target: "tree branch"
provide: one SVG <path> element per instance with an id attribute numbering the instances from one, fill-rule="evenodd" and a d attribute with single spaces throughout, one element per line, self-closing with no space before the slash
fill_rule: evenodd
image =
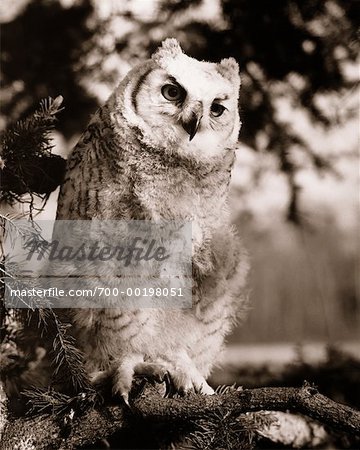
<path id="1" fill-rule="evenodd" d="M 335 402 L 319 393 L 316 389 L 307 385 L 300 388 L 275 388 L 271 387 L 231 391 L 220 396 L 191 396 L 186 398 L 170 399 L 155 399 L 150 386 L 145 389 L 134 401 L 133 406 L 143 418 L 163 420 L 186 419 L 194 419 L 208 414 L 217 409 L 229 410 L 236 414 L 264 410 L 291 411 L 301 413 L 321 422 L 326 425 L 337 430 L 356 435 L 360 433 L 360 412 L 349 407 Z"/>
<path id="2" fill-rule="evenodd" d="M 300 388 L 263 388 L 244 390 L 232 390 L 225 394 L 210 396 L 193 395 L 183 398 L 162 398 L 157 388 L 147 384 L 135 396 L 131 402 L 131 410 L 124 406 L 100 406 L 71 421 L 71 413 L 65 421 L 52 416 L 42 416 L 34 418 L 21 418 L 7 423 L 1 444 L 4 450 L 14 449 L 14 444 L 24 443 L 28 446 L 18 448 L 34 448 L 38 450 L 49 449 L 59 449 L 64 450 L 92 444 L 118 431 L 131 429 L 135 421 L 142 420 L 160 423 L 183 421 L 195 421 L 217 411 L 224 413 L 229 412 L 235 416 L 242 413 L 266 410 L 298 412 L 318 421 L 332 429 L 344 432 L 354 436 L 360 436 L 360 412 L 349 407 L 335 402 L 319 393 L 315 388 L 305 385 Z"/>

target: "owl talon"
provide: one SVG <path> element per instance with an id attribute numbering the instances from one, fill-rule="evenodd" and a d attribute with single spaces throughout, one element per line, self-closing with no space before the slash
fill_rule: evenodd
<path id="1" fill-rule="evenodd" d="M 125 404 L 130 408 L 131 408 L 130 404 L 129 403 L 129 394 L 127 393 L 123 393 L 121 394 L 120 394 Z"/>
<path id="2" fill-rule="evenodd" d="M 164 380 L 166 388 L 165 395 L 164 393 L 164 398 L 169 398 L 173 397 L 176 391 L 175 392 L 174 386 L 171 379 L 170 374 L 167 372 L 165 375 Z"/>

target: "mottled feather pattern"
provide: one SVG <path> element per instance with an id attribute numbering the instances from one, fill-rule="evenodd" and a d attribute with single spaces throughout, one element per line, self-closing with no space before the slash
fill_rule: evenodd
<path id="1" fill-rule="evenodd" d="M 182 392 L 194 389 L 206 393 L 213 392 L 205 380 L 214 365 L 219 362 L 225 336 L 246 306 L 245 280 L 248 269 L 247 255 L 230 223 L 227 198 L 240 124 L 238 112 L 238 96 L 240 81 L 237 63 L 231 57 L 217 64 L 198 61 L 185 55 L 175 39 L 167 39 L 150 60 L 134 68 L 123 80 L 104 106 L 98 110 L 68 160 L 66 177 L 60 193 L 57 219 L 168 220 L 184 220 L 193 222 L 193 309 L 145 309 L 135 311 L 110 309 L 72 310 L 72 319 L 79 343 L 84 351 L 89 374 L 101 370 L 113 371 L 114 390 L 126 399 L 134 373 L 146 374 L 158 366 L 169 372 L 176 389 Z"/>

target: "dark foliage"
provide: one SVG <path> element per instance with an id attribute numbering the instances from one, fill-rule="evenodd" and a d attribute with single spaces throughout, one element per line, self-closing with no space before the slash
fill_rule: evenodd
<path id="1" fill-rule="evenodd" d="M 11 204 L 15 201 L 22 201 L 21 196 L 26 193 L 45 199 L 62 181 L 65 169 L 65 160 L 59 156 L 51 153 L 53 147 L 50 134 L 56 120 L 56 115 L 61 109 L 62 97 L 58 96 L 55 100 L 50 99 L 41 101 L 39 109 L 26 119 L 18 121 L 3 133 L 1 155 L 3 162 L 1 169 L 1 186 L 0 201 L 4 200 Z"/>
<path id="2" fill-rule="evenodd" d="M 89 409 L 94 407 L 98 400 L 98 394 L 92 390 L 86 391 L 72 397 L 51 389 L 38 389 L 25 390 L 22 395 L 27 401 L 30 407 L 29 413 L 33 416 L 36 415 L 48 414 L 57 416 L 64 421 L 69 413 L 71 416 L 80 415 Z"/>
<path id="3" fill-rule="evenodd" d="M 92 34 L 86 25 L 86 21 L 91 13 L 92 9 L 90 1 L 83 1 L 80 5 L 67 9 L 62 7 L 58 1 L 50 1 L 39 0 L 30 3 L 23 12 L 12 21 L 2 25 L 2 36 L 1 71 L 3 79 L 3 89 L 11 89 L 13 83 L 20 79 L 23 83 L 23 89 L 16 91 L 7 102 L 3 102 L 2 113 L 7 117 L 10 124 L 29 115 L 34 104 L 38 104 L 41 99 L 49 96 L 55 98 L 60 91 L 66 100 L 67 109 L 64 113 L 59 127 L 68 137 L 86 127 L 89 112 L 96 107 L 96 102 L 79 84 L 80 80 L 75 68 L 76 63 L 81 60 L 86 52 L 86 43 Z"/>
<path id="4" fill-rule="evenodd" d="M 53 399 L 49 404 L 49 408 L 67 409 L 69 405 L 74 409 L 77 403 L 80 408 L 95 398 L 95 392 L 89 380 L 83 364 L 83 356 L 75 343 L 75 338 L 71 333 L 71 326 L 64 310 L 52 310 L 50 301 L 41 297 L 32 297 L 32 305 L 37 305 L 24 308 L 27 304 L 26 299 L 18 297 L 19 308 L 5 308 L 5 291 L 7 287 L 4 282 L 8 277 L 17 282 L 16 288 L 20 290 L 30 286 L 30 279 L 25 285 L 21 277 L 21 265 L 7 260 L 5 265 L 0 266 L 0 304 L 2 319 L 0 330 L 1 334 L 0 356 L 1 362 L 1 381 L 5 383 L 7 394 L 15 398 L 14 406 L 18 413 L 24 412 L 22 407 L 18 408 L 19 393 L 30 386 L 37 387 L 33 396 L 28 392 L 28 397 L 40 399 L 38 403 L 30 405 L 37 410 L 48 410 L 45 405 L 47 401 Z M 42 238 L 39 231 L 32 220 L 20 224 L 14 222 L 8 217 L 1 216 L 1 223 L 3 228 L 6 221 L 7 240 L 10 241 L 15 234 L 19 235 L 26 241 L 33 240 L 36 235 L 39 242 Z M 58 396 L 50 387 L 61 391 Z M 36 287 L 36 279 L 34 279 L 31 287 Z"/>

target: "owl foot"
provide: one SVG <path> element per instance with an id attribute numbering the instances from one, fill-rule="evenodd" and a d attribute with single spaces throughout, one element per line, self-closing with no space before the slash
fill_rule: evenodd
<path id="1" fill-rule="evenodd" d="M 145 379 L 150 382 L 165 383 L 165 397 L 167 397 L 169 392 L 173 390 L 171 379 L 168 371 L 165 365 L 158 363 L 147 363 L 140 363 L 135 367 L 135 371 L 134 373 L 136 377 L 140 377 Z"/>
<path id="2" fill-rule="evenodd" d="M 166 378 L 168 374 L 167 368 L 163 365 L 159 363 L 152 363 L 144 362 L 136 365 L 134 369 L 134 375 L 140 377 L 146 378 L 149 381 L 155 381 L 158 383 L 166 382 Z"/>
<path id="3" fill-rule="evenodd" d="M 176 367 L 175 369 L 169 371 L 170 383 L 170 389 L 166 391 L 165 397 L 171 397 L 177 394 L 183 396 L 195 393 L 198 394 L 209 395 L 213 395 L 214 391 L 208 384 L 203 376 L 196 370 L 185 371 Z"/>
<path id="4" fill-rule="evenodd" d="M 134 371 L 134 375 L 138 377 L 142 377 L 150 381 L 154 381 L 158 383 L 165 382 L 166 389 L 165 393 L 165 397 L 171 397 L 176 394 L 185 395 L 192 393 L 200 393 L 206 395 L 210 395 L 214 394 L 214 390 L 210 387 L 202 375 L 198 372 L 196 368 L 191 365 L 181 368 L 166 362 L 162 363 L 143 362 L 136 365 Z"/>
<path id="5" fill-rule="evenodd" d="M 143 357 L 137 356 L 133 356 L 124 359 L 110 370 L 93 372 L 90 377 L 93 385 L 98 386 L 105 385 L 111 378 L 112 382 L 112 394 L 121 396 L 125 404 L 129 406 L 129 395 L 134 378 L 143 378 L 150 382 L 165 383 L 165 397 L 172 397 L 175 395 L 183 396 L 195 393 L 206 395 L 213 395 L 214 391 L 208 384 L 205 379 L 198 371 L 194 365 L 189 361 L 184 365 L 173 364 L 167 361 L 155 362 L 144 362 Z"/>

